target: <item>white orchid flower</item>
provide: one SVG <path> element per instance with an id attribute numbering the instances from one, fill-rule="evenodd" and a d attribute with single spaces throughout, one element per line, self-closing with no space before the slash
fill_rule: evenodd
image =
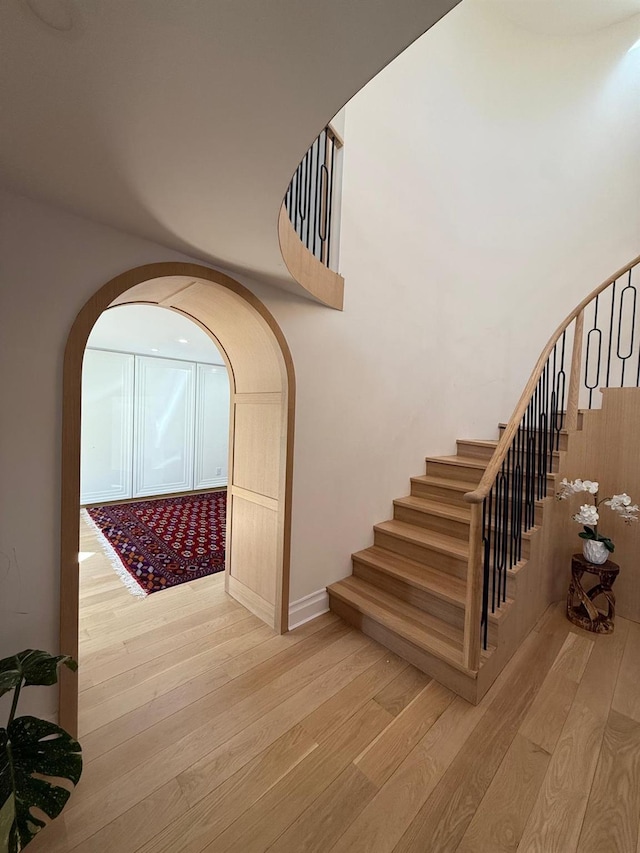
<path id="1" fill-rule="evenodd" d="M 640 511 L 640 507 L 637 505 L 629 505 L 627 506 L 621 506 L 617 508 L 621 518 L 622 518 L 625 523 L 631 523 L 638 520 L 638 515 L 636 514 Z"/>
<path id="2" fill-rule="evenodd" d="M 610 499 L 605 501 L 605 504 L 610 506 L 612 510 L 619 511 L 624 510 L 625 507 L 629 507 L 631 504 L 631 498 L 625 493 L 618 495 L 613 495 Z"/>
<path id="3" fill-rule="evenodd" d="M 574 492 L 576 493 L 580 492 L 584 490 L 583 483 L 582 479 L 577 478 L 579 479 L 574 480 L 570 485 L 572 486 Z"/>
<path id="4" fill-rule="evenodd" d="M 584 525 L 597 525 L 599 519 L 599 515 L 595 506 L 587 504 L 580 506 L 580 512 L 575 514 L 573 518 L 575 521 Z"/>
<path id="5" fill-rule="evenodd" d="M 588 492 L 592 494 L 597 494 L 599 488 L 599 484 L 600 483 L 588 480 L 583 480 L 583 490 Z"/>

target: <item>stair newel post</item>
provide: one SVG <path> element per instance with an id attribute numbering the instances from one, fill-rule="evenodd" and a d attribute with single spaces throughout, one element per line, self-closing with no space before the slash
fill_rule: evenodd
<path id="1" fill-rule="evenodd" d="M 584 309 L 577 316 L 575 322 L 574 336 L 568 393 L 567 410 L 565 428 L 569 431 L 576 431 L 578 422 L 579 395 L 580 389 L 580 377 L 582 361 L 584 317 Z"/>
<path id="2" fill-rule="evenodd" d="M 471 670 L 479 670 L 481 642 L 481 618 L 483 577 L 482 544 L 482 503 L 473 502 L 471 506 L 470 537 L 469 542 L 469 558 L 467 576 L 463 655 L 464 665 Z"/>

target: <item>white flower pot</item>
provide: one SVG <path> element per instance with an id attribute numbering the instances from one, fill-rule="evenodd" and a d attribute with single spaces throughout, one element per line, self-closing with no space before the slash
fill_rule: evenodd
<path id="1" fill-rule="evenodd" d="M 608 550 L 603 542 L 595 540 L 585 539 L 583 542 L 583 554 L 586 560 L 593 564 L 599 565 L 603 564 L 607 561 L 609 554 Z"/>

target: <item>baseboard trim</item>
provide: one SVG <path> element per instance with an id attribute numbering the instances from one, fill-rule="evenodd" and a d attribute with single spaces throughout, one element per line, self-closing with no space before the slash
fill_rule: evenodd
<path id="1" fill-rule="evenodd" d="M 315 618 L 320 615 L 329 611 L 329 596 L 325 587 L 319 590 L 290 603 L 289 610 L 289 631 Z"/>

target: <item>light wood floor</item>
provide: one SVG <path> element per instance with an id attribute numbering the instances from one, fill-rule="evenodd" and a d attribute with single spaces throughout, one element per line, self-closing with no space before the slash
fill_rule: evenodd
<path id="1" fill-rule="evenodd" d="M 93 536 L 84 532 L 81 550 L 98 552 L 81 564 L 81 737 L 86 761 L 84 775 L 63 816 L 44 830 L 29 849 L 35 853 L 135 853 L 257 853 L 261 851 L 335 853 L 501 853 L 507 851 L 546 853 L 640 853 L 640 625 L 618 619 L 612 637 L 596 637 L 569 626 L 559 606 L 550 609 L 483 700 L 475 708 L 328 613 L 283 637 L 275 634 L 223 593 L 223 577 L 205 579 L 138 601 L 125 590 L 102 557 Z"/>

